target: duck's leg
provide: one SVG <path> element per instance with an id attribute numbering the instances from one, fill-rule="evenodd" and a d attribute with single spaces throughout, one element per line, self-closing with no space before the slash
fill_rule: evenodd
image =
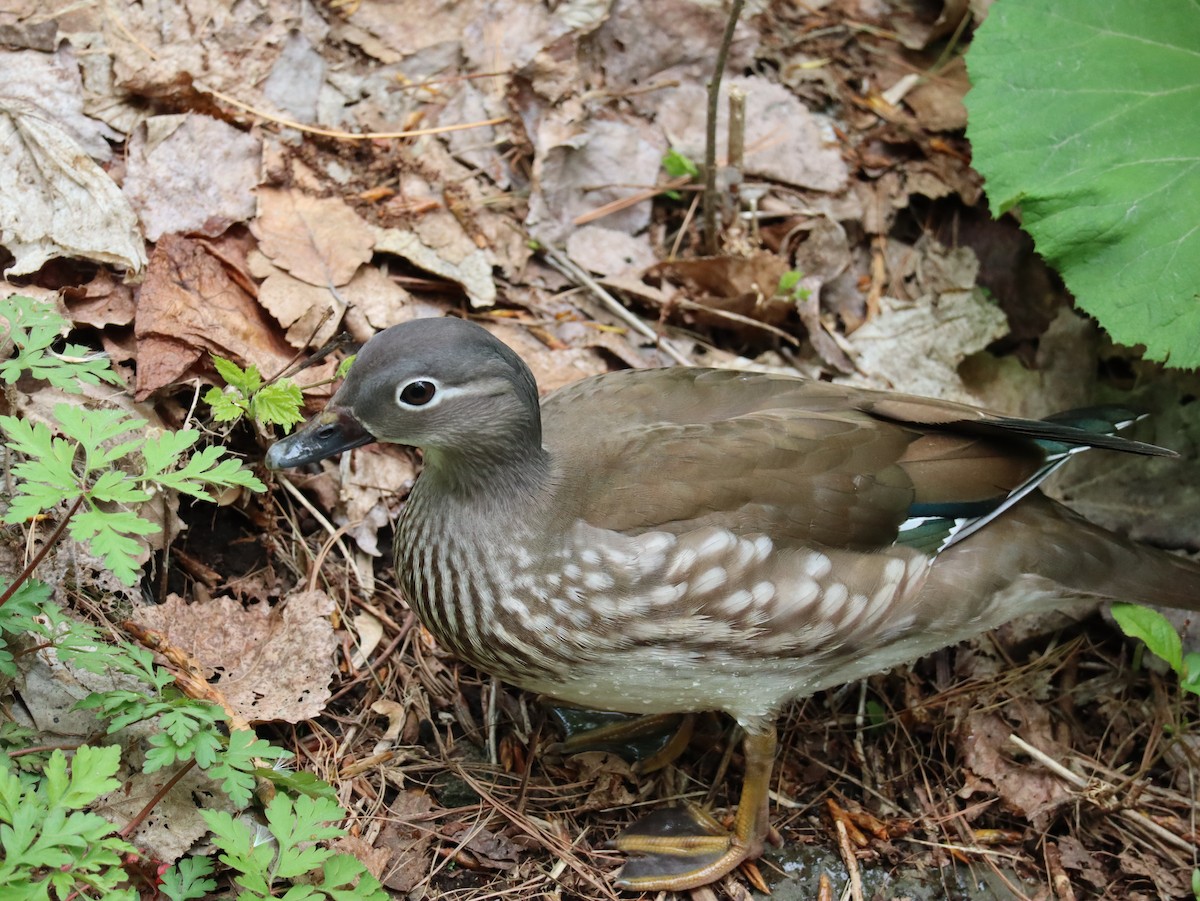
<path id="1" fill-rule="evenodd" d="M 632 855 L 617 875 L 616 886 L 637 891 L 682 891 L 711 883 L 731 872 L 744 862 L 753 860 L 761 855 L 769 831 L 768 795 L 777 742 L 774 722 L 748 734 L 744 744 L 746 763 L 745 777 L 732 831 L 728 833 L 707 814 L 693 807 L 675 808 L 659 811 L 622 833 L 614 843 L 616 848 Z"/>
<path id="2" fill-rule="evenodd" d="M 664 714 L 630 715 L 574 708 L 552 703 L 550 711 L 566 734 L 563 740 L 550 746 L 549 751 L 558 754 L 570 754 L 596 750 L 611 750 L 623 757 L 635 761 L 634 770 L 643 774 L 653 772 L 674 762 L 687 748 L 695 729 L 695 714 Z"/>

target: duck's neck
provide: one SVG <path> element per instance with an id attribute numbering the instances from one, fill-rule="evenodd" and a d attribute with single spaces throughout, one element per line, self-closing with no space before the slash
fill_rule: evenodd
<path id="1" fill-rule="evenodd" d="M 503 446 L 482 446 L 463 451 L 429 449 L 425 450 L 423 472 L 414 490 L 430 496 L 436 495 L 439 503 L 457 504 L 474 510 L 479 514 L 508 515 L 541 503 L 544 499 L 551 479 L 552 463 L 549 453 L 539 445 L 530 445 L 518 448 Z"/>

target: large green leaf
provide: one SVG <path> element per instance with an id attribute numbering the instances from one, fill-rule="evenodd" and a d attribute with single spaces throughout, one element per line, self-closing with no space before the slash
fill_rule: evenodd
<path id="1" fill-rule="evenodd" d="M 984 175 L 994 215 L 1017 205 L 1041 255 L 1060 272 L 1079 303 L 1121 343 L 1145 345 L 1147 356 L 1184 368 L 1200 367 L 1200 5 L 1194 0 L 996 0 L 966 56 L 973 87 L 967 98 L 975 167 Z"/>

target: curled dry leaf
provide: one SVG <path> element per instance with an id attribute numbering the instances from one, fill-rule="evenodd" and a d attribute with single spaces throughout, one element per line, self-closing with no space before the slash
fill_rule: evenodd
<path id="1" fill-rule="evenodd" d="M 399 738 L 407 716 L 407 707 L 401 703 L 385 699 L 381 699 L 373 704 L 370 708 L 372 712 L 388 717 L 388 725 L 384 733 L 381 737 L 381 743 L 374 748 L 377 752 L 389 747 Z"/>
<path id="2" fill-rule="evenodd" d="M 474 245 L 451 216 L 441 220 L 441 227 L 427 227 L 418 232 L 404 229 L 375 229 L 375 249 L 382 253 L 390 253 L 402 257 L 418 268 L 462 285 L 472 306 L 485 307 L 493 305 L 496 299 L 496 289 L 492 274 L 492 263 L 486 251 Z"/>
<path id="3" fill-rule="evenodd" d="M 17 275 L 35 272 L 48 260 L 59 257 L 86 259 L 139 274 L 147 265 L 144 242 L 130 204 L 106 172 L 91 159 L 68 132 L 36 106 L 19 100 L 0 99 L 0 242 L 15 258 L 8 272 Z"/>
<path id="4" fill-rule="evenodd" d="M 107 270 L 99 270 L 94 278 L 84 286 L 63 288 L 63 299 L 71 322 L 88 325 L 101 329 L 111 325 L 128 326 L 135 320 L 136 304 L 131 286 L 121 283 Z"/>
<path id="5" fill-rule="evenodd" d="M 265 279 L 259 287 L 259 302 L 287 330 L 286 339 L 292 347 L 320 347 L 330 340 L 340 327 L 350 332 L 356 340 L 365 342 L 377 331 L 421 315 L 430 316 L 441 315 L 442 309 L 413 299 L 411 294 L 375 266 L 362 266 L 347 284 L 332 292 L 329 287 L 316 287 L 298 279 L 274 265 L 264 254 L 252 252 L 249 257 L 250 272 L 257 278 Z"/>
<path id="6" fill-rule="evenodd" d="M 1002 311 L 988 300 L 980 290 L 946 292 L 935 298 L 925 297 L 911 303 L 883 298 L 880 315 L 855 331 L 846 341 L 852 352 L 859 373 L 870 373 L 870 378 L 855 378 L 853 382 L 886 389 L 971 403 L 980 403 L 963 383 L 957 368 L 964 358 L 983 349 L 990 343 L 1007 334 L 1007 321 Z"/>
<path id="7" fill-rule="evenodd" d="M 383 623 L 373 614 L 365 612 L 357 615 L 353 618 L 354 633 L 356 637 L 355 647 L 352 658 L 353 665 L 358 667 L 365 666 L 371 655 L 383 639 Z"/>

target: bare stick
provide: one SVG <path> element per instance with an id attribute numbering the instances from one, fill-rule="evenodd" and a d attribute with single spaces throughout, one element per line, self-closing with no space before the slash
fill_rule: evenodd
<path id="1" fill-rule="evenodd" d="M 718 252 L 717 229 L 716 156 L 716 140 L 720 85 L 736 25 L 745 0 L 733 0 L 729 16 L 718 53 L 714 74 L 709 84 L 705 157 L 705 189 L 703 197 L 703 220 L 705 248 L 707 253 L 714 254 Z"/>

